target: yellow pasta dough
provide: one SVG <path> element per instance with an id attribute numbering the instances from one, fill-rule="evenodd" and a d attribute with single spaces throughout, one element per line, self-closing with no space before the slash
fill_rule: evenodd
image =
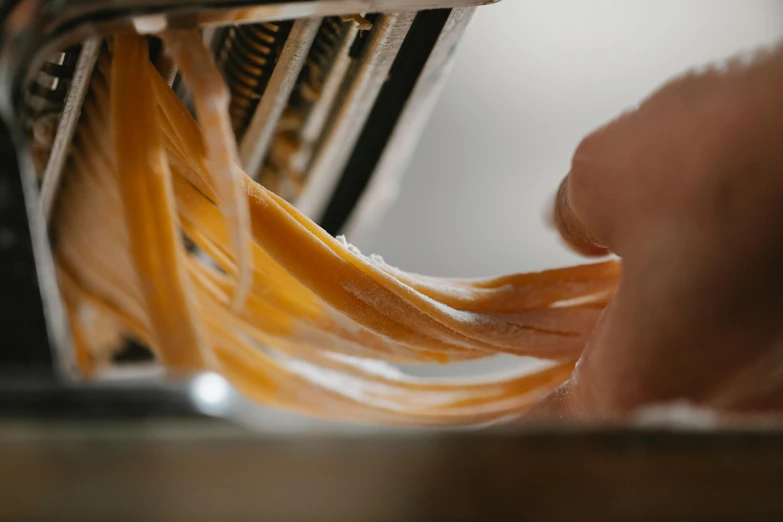
<path id="1" fill-rule="evenodd" d="M 330 236 L 287 202 L 250 179 L 239 169 L 227 107 L 228 93 L 196 33 L 172 32 L 162 38 L 193 93 L 200 127 L 150 62 L 145 38 L 119 35 L 101 58 L 57 205 L 54 251 L 80 368 L 87 375 L 97 375 L 128 335 L 143 341 L 170 372 L 216 371 L 249 397 L 262 404 L 327 418 L 391 424 L 440 425 L 484 422 L 520 413 L 567 379 L 595 322 L 618 285 L 619 265 L 615 262 L 481 280 L 442 279 L 405 273 Z M 536 357 L 541 362 L 524 371 L 478 379 L 427 380 L 406 375 L 392 364 L 441 363 L 478 359 L 500 353 Z M 183 235 L 198 247 L 186 251 Z"/>

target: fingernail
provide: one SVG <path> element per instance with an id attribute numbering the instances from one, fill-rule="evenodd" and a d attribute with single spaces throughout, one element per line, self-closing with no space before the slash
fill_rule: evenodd
<path id="1" fill-rule="evenodd" d="M 555 226 L 568 247 L 580 254 L 587 256 L 596 257 L 608 255 L 610 251 L 599 243 L 589 232 L 573 212 L 569 203 L 568 184 L 568 176 L 561 182 L 556 198 L 554 208 L 554 218 Z"/>

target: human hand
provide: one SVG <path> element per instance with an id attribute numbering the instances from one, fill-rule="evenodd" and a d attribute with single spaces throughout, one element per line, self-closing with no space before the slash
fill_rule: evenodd
<path id="1" fill-rule="evenodd" d="M 679 400 L 732 412 L 783 411 L 783 47 L 678 78 L 662 87 L 636 109 L 626 113 L 584 139 L 574 154 L 571 171 L 561 186 L 555 212 L 559 232 L 571 247 L 587 256 L 614 253 L 623 259 L 623 274 L 619 290 L 599 322 L 570 381 L 543 403 L 536 412 L 570 417 L 610 418 L 629 414 L 640 406 Z"/>

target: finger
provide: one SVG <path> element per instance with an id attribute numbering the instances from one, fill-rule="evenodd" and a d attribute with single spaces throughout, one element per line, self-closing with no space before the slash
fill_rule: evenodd
<path id="1" fill-rule="evenodd" d="M 569 175 L 561 182 L 555 202 L 554 217 L 555 225 L 562 238 L 569 247 L 576 252 L 586 256 L 604 256 L 609 253 L 609 249 L 601 245 L 585 226 L 579 218 L 574 212 L 570 204 L 569 195 Z"/>
<path id="2" fill-rule="evenodd" d="M 572 422 L 580 419 L 573 407 L 572 400 L 571 381 L 566 381 L 565 383 L 549 394 L 532 408 L 526 412 L 522 418 L 523 422 L 533 422 L 550 424 L 557 422 Z"/>

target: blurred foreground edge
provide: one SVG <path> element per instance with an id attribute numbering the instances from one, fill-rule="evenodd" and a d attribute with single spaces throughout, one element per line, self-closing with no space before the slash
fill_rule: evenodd
<path id="1" fill-rule="evenodd" d="M 164 426 L 157 421 L 126 423 L 83 423 L 20 421 L 0 421 L 0 519 L 32 521 L 245 521 L 296 521 L 555 520 L 635 520 L 783 520 L 783 436 L 780 431 L 725 432 L 601 429 L 535 429 L 514 433 L 425 433 L 370 437 L 288 437 L 253 435 L 209 421 L 193 419 Z"/>

